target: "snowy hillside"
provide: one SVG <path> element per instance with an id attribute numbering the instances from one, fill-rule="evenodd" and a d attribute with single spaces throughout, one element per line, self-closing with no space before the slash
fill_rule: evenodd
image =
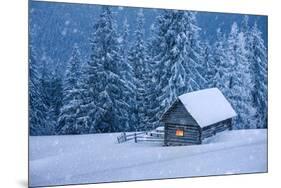
<path id="1" fill-rule="evenodd" d="M 204 144 L 194 146 L 162 147 L 161 144 L 151 143 L 137 143 L 131 142 L 120 144 L 116 142 L 117 133 L 111 134 L 100 134 L 69 136 L 42 136 L 30 137 L 30 155 L 29 153 L 30 186 L 58 185 L 63 184 L 89 183 L 119 181 L 181 177 L 201 176 L 227 174 L 244 173 L 263 172 L 267 171 L 267 129 L 261 129 L 259 130 L 239 130 L 224 132 L 206 140 Z"/>

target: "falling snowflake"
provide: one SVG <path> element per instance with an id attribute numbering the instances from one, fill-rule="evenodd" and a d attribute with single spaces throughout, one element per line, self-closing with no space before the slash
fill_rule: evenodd
<path id="1" fill-rule="evenodd" d="M 66 22 L 65 20 L 65 25 L 69 25 L 70 23 L 70 21 L 68 19 Z"/>
<path id="2" fill-rule="evenodd" d="M 60 33 L 64 36 L 67 34 L 67 30 L 65 29 Z"/>
<path id="3" fill-rule="evenodd" d="M 123 42 L 123 38 L 122 37 L 118 37 L 120 38 L 117 38 L 118 43 L 122 43 Z"/>

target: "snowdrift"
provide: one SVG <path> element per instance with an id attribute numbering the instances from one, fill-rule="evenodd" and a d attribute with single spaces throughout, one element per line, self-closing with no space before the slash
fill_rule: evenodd
<path id="1" fill-rule="evenodd" d="M 152 143 L 137 143 L 131 142 L 118 144 L 116 140 L 118 133 L 69 136 L 42 136 L 30 137 L 29 160 L 29 170 L 30 186 L 40 186 L 69 184 L 90 183 L 151 179 L 202 176 L 244 173 L 267 172 L 267 130 L 261 129 L 259 130 L 244 130 L 226 131 L 204 141 L 202 145 L 172 147 L 164 147 L 160 144 Z"/>

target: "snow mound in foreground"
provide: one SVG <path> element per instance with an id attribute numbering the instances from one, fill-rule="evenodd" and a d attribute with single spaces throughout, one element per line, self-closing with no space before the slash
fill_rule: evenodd
<path id="1" fill-rule="evenodd" d="M 121 144 L 116 144 L 116 138 L 118 133 L 69 136 L 44 136 L 30 137 L 29 165 L 30 173 L 30 186 L 40 186 L 70 184 L 88 183 L 135 180 L 201 176 L 243 173 L 267 172 L 267 129 L 259 130 L 244 130 L 226 131 L 204 141 L 203 145 L 186 146 L 164 147 L 160 144 L 152 143 L 139 143 L 129 142 Z"/>

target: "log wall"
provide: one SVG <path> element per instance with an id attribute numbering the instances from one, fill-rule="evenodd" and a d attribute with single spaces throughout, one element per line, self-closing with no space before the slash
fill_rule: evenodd
<path id="1" fill-rule="evenodd" d="M 196 144 L 201 144 L 201 131 L 199 126 L 188 125 L 170 124 L 165 124 L 165 127 L 164 144 L 167 146 L 189 145 Z M 183 136 L 177 136 L 176 133 L 176 129 L 183 130 L 184 133 Z"/>

